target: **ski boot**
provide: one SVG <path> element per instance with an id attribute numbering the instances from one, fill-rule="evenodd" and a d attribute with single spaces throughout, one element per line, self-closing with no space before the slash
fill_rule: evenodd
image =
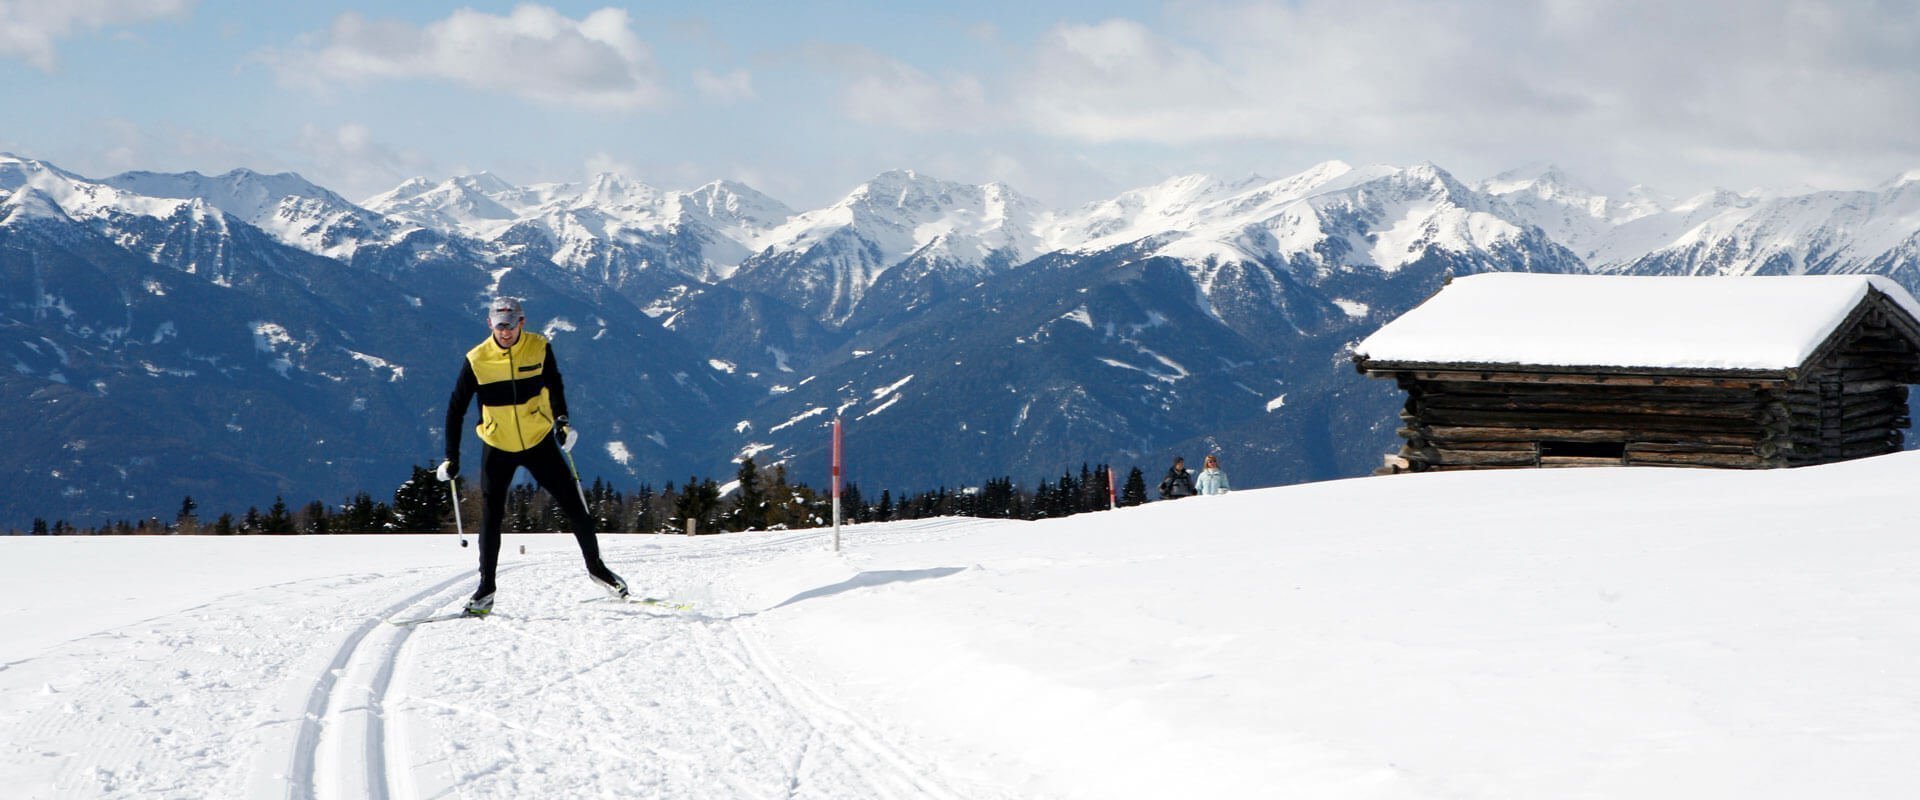
<path id="1" fill-rule="evenodd" d="M 466 604 L 463 612 L 464 616 L 483 617 L 490 614 L 493 606 L 494 595 L 491 591 L 483 595 L 478 595 L 469 600 Z"/>
<path id="2" fill-rule="evenodd" d="M 610 593 L 614 599 L 624 601 L 630 599 L 629 589 L 625 581 L 617 575 L 608 571 L 605 577 L 589 573 L 592 581 Z"/>

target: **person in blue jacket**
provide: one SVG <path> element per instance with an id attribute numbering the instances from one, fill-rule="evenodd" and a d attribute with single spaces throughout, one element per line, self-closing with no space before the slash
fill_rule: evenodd
<path id="1" fill-rule="evenodd" d="M 1229 483 L 1226 475 L 1219 465 L 1218 458 L 1214 455 L 1207 455 L 1204 460 L 1203 468 L 1195 482 L 1195 489 L 1199 495 L 1218 495 L 1227 493 L 1230 489 Z"/>

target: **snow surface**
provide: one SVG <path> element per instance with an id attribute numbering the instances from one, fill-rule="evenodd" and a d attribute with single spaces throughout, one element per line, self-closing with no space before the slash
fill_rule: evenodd
<path id="1" fill-rule="evenodd" d="M 603 536 L 610 563 L 639 588 L 695 603 L 687 614 L 595 603 L 569 536 L 507 536 L 497 617 L 399 628 L 381 621 L 452 610 L 471 587 L 472 554 L 446 536 L 1 538 L 0 777 L 11 797 L 494 797 L 1099 798 L 1916 797 L 1920 784 L 1909 758 L 1920 746 L 1920 539 L 1911 535 L 1911 488 L 1920 482 L 1920 452 L 1836 465 L 1766 472 L 1605 469 L 1394 476 L 1256 490 L 1037 523 L 952 519 L 850 526 L 836 555 L 822 530 L 699 537 Z"/>
<path id="2" fill-rule="evenodd" d="M 1800 366 L 1872 289 L 1878 289 L 1920 318 L 1920 304 L 1892 280 L 1877 276 L 1664 277 L 1491 273 L 1458 278 L 1433 297 L 1360 342 L 1355 354 L 1377 361 L 1392 362 L 1627 367 L 1633 368 L 1781 370 Z"/>

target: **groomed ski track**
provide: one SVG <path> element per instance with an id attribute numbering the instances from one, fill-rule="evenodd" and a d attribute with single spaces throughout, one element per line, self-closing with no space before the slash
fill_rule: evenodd
<path id="1" fill-rule="evenodd" d="M 857 713 L 782 665 L 754 636 L 756 608 L 730 608 L 707 593 L 716 575 L 800 549 L 827 548 L 827 531 L 726 537 L 605 537 L 609 559 L 638 589 L 696 603 L 692 611 L 675 612 L 635 605 L 579 602 L 600 591 L 587 580 L 570 536 L 545 536 L 528 556 L 504 549 L 496 615 L 411 626 L 387 623 L 455 611 L 471 589 L 472 569 L 343 577 L 267 587 L 105 634 L 117 651 L 150 652 L 151 659 L 87 659 L 88 640 L 79 640 L 38 665 L 84 664 L 84 680 L 68 677 L 22 730 L 56 752 L 84 737 L 97 756 L 68 763 L 50 796 L 233 796 L 308 799 L 559 796 L 952 798 L 1008 796 L 946 774 L 894 729 Z M 168 697 L 127 699 L 120 687 L 150 684 L 126 673 L 157 668 L 176 670 L 182 690 Z M 146 760 L 199 763 L 198 770 L 141 770 Z M 124 714 L 129 702 L 155 709 L 150 718 Z M 91 707 L 115 712 L 94 715 L 107 731 L 83 725 Z M 948 523 L 932 520 L 920 533 L 937 537 Z M 173 775 L 162 786 L 149 775 Z"/>

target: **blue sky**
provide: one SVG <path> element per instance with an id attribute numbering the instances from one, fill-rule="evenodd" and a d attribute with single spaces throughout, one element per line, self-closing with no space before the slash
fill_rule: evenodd
<path id="1" fill-rule="evenodd" d="M 515 183 L 578 179 L 613 170 L 664 188 L 689 188 L 720 177 L 741 180 L 801 209 L 828 203 L 877 172 L 900 167 L 970 184 L 997 179 L 1054 206 L 1075 205 L 1184 173 L 1282 176 L 1334 157 L 1356 163 L 1436 163 L 1471 181 L 1520 164 L 1552 161 L 1603 191 L 1642 182 L 1680 195 L 1709 188 L 1864 188 L 1920 164 L 1920 4 L 1743 0 L 1486 3 L 1378 0 L 869 3 L 251 3 L 220 0 L 0 0 L 0 148 L 98 177 L 128 169 L 296 171 L 357 201 L 417 174 L 437 178 L 487 169 Z"/>

